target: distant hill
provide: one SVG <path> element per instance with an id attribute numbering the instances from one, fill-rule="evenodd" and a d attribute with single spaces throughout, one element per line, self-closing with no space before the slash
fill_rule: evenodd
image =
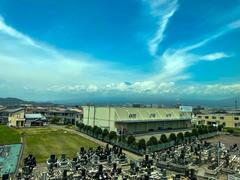
<path id="1" fill-rule="evenodd" d="M 9 97 L 7 98 L 0 98 L 0 105 L 5 106 L 17 106 L 23 104 L 28 104 L 43 105 L 53 105 L 53 103 L 49 102 L 41 102 L 27 101 L 17 98 Z"/>
<path id="2" fill-rule="evenodd" d="M 0 104 L 3 105 L 17 105 L 22 104 L 26 101 L 17 98 L 13 98 L 9 97 L 7 98 L 0 98 Z"/>
<path id="3" fill-rule="evenodd" d="M 206 99 L 194 99 L 196 98 L 188 99 L 178 99 L 178 100 L 171 98 L 149 98 L 147 99 L 143 97 L 144 98 L 139 98 L 131 99 L 122 97 L 120 98 L 115 98 L 115 99 L 110 97 L 98 98 L 89 98 L 81 97 L 81 99 L 77 98 L 73 99 L 68 99 L 55 101 L 53 102 L 57 104 L 78 105 L 92 104 L 99 105 L 107 105 L 112 104 L 110 105 L 115 105 L 138 104 L 154 104 L 168 106 L 174 106 L 177 104 L 188 105 L 196 107 L 199 106 L 207 107 L 212 108 L 235 108 L 235 100 L 239 101 L 238 102 L 238 109 L 240 106 L 240 98 L 232 98 L 212 100 Z"/>

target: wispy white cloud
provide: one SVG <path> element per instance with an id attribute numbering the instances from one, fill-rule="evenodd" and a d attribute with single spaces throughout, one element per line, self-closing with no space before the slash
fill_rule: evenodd
<path id="1" fill-rule="evenodd" d="M 192 52 L 192 50 L 198 49 L 202 47 L 208 43 L 218 38 L 231 31 L 240 27 L 239 20 L 234 21 L 223 27 L 218 31 L 206 37 L 201 41 L 178 48 L 169 48 L 165 50 L 162 54 L 158 54 L 157 52 L 160 44 L 164 38 L 164 34 L 171 17 L 172 17 L 179 7 L 178 0 L 152 0 L 150 1 L 146 1 L 150 4 L 151 12 L 152 16 L 157 18 L 158 27 L 157 31 L 153 37 L 153 38 L 149 40 L 148 45 L 149 50 L 150 54 L 154 56 L 157 61 L 160 68 L 154 76 L 149 77 L 149 79 L 153 79 L 156 81 L 174 81 L 186 79 L 190 78 L 191 75 L 185 72 L 187 68 L 195 64 L 200 61 L 213 61 L 231 57 L 234 55 L 223 52 L 215 52 L 207 54 L 197 54 Z"/>
<path id="2" fill-rule="evenodd" d="M 31 38 L 26 35 L 22 34 L 22 33 L 17 31 L 13 28 L 9 26 L 5 23 L 4 19 L 1 15 L 0 17 L 0 31 L 6 34 L 21 40 L 21 42 L 22 42 L 35 47 L 39 47 Z"/>
<path id="3" fill-rule="evenodd" d="M 231 57 L 231 56 L 224 53 L 220 53 L 222 52 L 218 53 L 214 53 L 206 55 L 205 55 L 201 57 L 203 60 L 212 61 L 225 58 Z"/>
<path id="4" fill-rule="evenodd" d="M 240 19 L 238 20 L 237 20 L 229 24 L 228 27 L 231 29 L 235 29 L 240 28 Z"/>
<path id="5" fill-rule="evenodd" d="M 240 28 L 240 26 L 238 26 L 238 21 L 235 21 L 223 27 L 218 31 L 213 34 L 209 35 L 208 37 L 203 40 L 199 42 L 182 47 L 178 48 L 170 48 L 164 51 L 163 54 L 157 57 L 158 61 L 162 68 L 161 68 L 153 78 L 157 81 L 169 80 L 174 81 L 180 80 L 187 79 L 191 76 L 185 72 L 187 68 L 195 64 L 200 61 L 213 61 L 231 57 L 234 55 L 223 52 L 215 52 L 208 54 L 201 54 L 193 53 L 192 50 L 195 50 L 202 47 L 208 43 L 232 31 L 233 30 Z"/>
<path id="6" fill-rule="evenodd" d="M 161 65 L 161 69 L 153 77 L 150 73 L 147 78 L 137 71 L 129 70 L 120 65 L 97 59 L 89 55 L 82 53 L 74 53 L 64 52 L 45 44 L 36 41 L 30 37 L 18 31 L 5 23 L 4 18 L 0 18 L 0 65 L 1 69 L 0 74 L 0 96 L 4 89 L 10 92 L 22 88 L 23 94 L 30 94 L 30 92 L 43 93 L 61 93 L 78 95 L 80 93 L 108 93 L 112 95 L 119 93 L 130 93 L 142 95 L 154 95 L 166 97 L 168 95 L 174 96 L 187 94 L 198 95 L 202 94 L 212 96 L 218 95 L 219 89 L 226 95 L 234 95 L 240 92 L 240 85 L 236 83 L 231 85 L 219 84 L 184 86 L 176 83 L 177 80 L 189 78 L 190 75 L 185 72 L 187 68 L 202 60 L 208 61 L 212 61 L 230 57 L 229 53 L 221 52 L 215 52 L 207 54 L 197 54 L 192 52 L 192 50 L 199 48 L 211 41 L 234 29 L 240 28 L 238 21 L 231 23 L 224 28 L 212 35 L 197 43 L 191 44 L 177 49 L 171 48 L 167 49 L 162 55 L 156 55 L 156 50 L 163 37 L 163 34 L 170 17 L 173 15 L 177 8 L 177 1 L 171 1 L 173 3 L 165 13 L 165 25 L 160 23 L 160 29 L 155 41 L 156 49 L 152 51 L 154 55 L 158 60 Z M 161 1 L 155 1 L 160 3 L 152 6 L 160 7 Z M 155 15 L 163 13 L 156 10 Z M 126 84 L 126 80 L 131 82 Z M 163 1 L 165 3 L 170 1 Z"/>
<path id="7" fill-rule="evenodd" d="M 178 3 L 177 0 L 151 0 L 146 2 L 150 3 L 151 13 L 153 16 L 158 18 L 158 28 L 155 34 L 152 39 L 150 39 L 148 43 L 149 51 L 153 56 L 156 55 L 159 45 L 163 40 L 164 38 L 164 33 L 170 19 L 174 14 L 176 11 L 178 7 Z"/>
<path id="8" fill-rule="evenodd" d="M 101 60 L 95 58 L 90 55 L 83 53 L 64 52 L 43 43 L 36 41 L 30 37 L 18 31 L 7 24 L 1 16 L 0 21 L 0 39 L 1 37 L 0 46 L 0 65 L 1 69 L 0 74 L 0 80 L 3 79 L 10 83 L 15 83 L 19 86 L 28 86 L 38 88 L 44 88 L 56 85 L 62 86 L 67 85 L 69 86 L 73 84 L 91 84 L 95 83 L 98 84 L 104 83 L 124 81 L 126 80 L 133 81 L 141 76 L 140 73 L 134 73 L 134 71 L 130 71 L 120 64 L 113 63 L 109 61 Z M 94 91 L 94 86 L 89 87 L 89 91 Z"/>
<path id="9" fill-rule="evenodd" d="M 224 98 L 235 97 L 239 96 L 240 88 L 240 84 L 238 83 L 226 84 L 222 83 L 204 84 L 194 84 L 190 85 L 186 84 L 177 84 L 173 82 L 164 82 L 160 83 L 155 81 L 140 81 L 133 83 L 116 83 L 97 85 L 79 85 L 59 87 L 57 86 L 53 87 L 49 87 L 48 91 L 55 93 L 62 93 L 60 92 L 74 94 L 85 93 L 106 94 L 110 96 L 123 95 L 133 94 L 140 97 L 144 95 L 145 98 L 151 97 L 153 96 L 161 98 L 169 97 L 171 99 L 182 98 L 186 98 L 193 97 L 201 99 L 202 98 L 207 98 L 211 97 L 213 99 L 219 99 Z"/>

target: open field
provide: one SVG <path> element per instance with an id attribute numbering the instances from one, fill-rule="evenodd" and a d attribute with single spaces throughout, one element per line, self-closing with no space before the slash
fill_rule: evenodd
<path id="1" fill-rule="evenodd" d="M 21 137 L 19 133 L 16 129 L 7 127 L 8 126 L 0 125 L 0 145 L 3 144 L 13 144 L 20 143 L 21 139 Z"/>
<path id="2" fill-rule="evenodd" d="M 21 135 L 22 135 L 24 142 L 24 148 L 23 157 L 25 157 L 29 154 L 33 154 L 36 158 L 38 163 L 42 163 L 46 161 L 48 157 L 52 154 L 56 154 L 58 157 L 62 154 L 66 154 L 66 156 L 70 158 L 74 157 L 81 147 L 87 148 L 91 147 L 96 148 L 97 144 L 83 137 L 65 130 L 52 128 L 27 128 L 17 129 L 11 128 L 4 126 L 0 126 L 0 144 L 5 144 L 20 143 Z"/>
<path id="3" fill-rule="evenodd" d="M 23 132 L 24 141 L 25 143 L 23 156 L 25 157 L 27 155 L 31 153 L 32 154 L 36 157 L 38 162 L 45 162 L 48 157 L 52 154 L 56 154 L 58 157 L 62 154 L 66 154 L 66 156 L 70 158 L 74 157 L 81 147 L 87 148 L 91 147 L 96 148 L 97 144 L 87 139 L 75 134 L 71 133 L 70 132 L 58 129 L 58 130 L 50 128 L 31 128 L 29 129 L 20 129 L 19 132 Z"/>

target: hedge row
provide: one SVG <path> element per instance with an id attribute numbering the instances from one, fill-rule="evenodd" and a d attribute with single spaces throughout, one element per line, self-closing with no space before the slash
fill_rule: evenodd
<path id="1" fill-rule="evenodd" d="M 168 138 L 165 134 L 161 135 L 159 140 L 155 136 L 151 136 L 147 142 L 146 141 L 145 139 L 141 139 L 138 141 L 136 141 L 135 137 L 131 135 L 129 136 L 123 136 L 125 135 L 118 136 L 116 132 L 114 131 L 110 131 L 110 132 L 106 129 L 102 130 L 100 127 L 96 126 L 92 127 L 92 126 L 85 125 L 82 123 L 78 123 L 78 121 L 76 125 L 79 129 L 79 130 L 98 138 L 102 139 L 103 140 L 107 138 L 111 141 L 117 141 L 125 144 L 129 146 L 137 148 L 137 150 L 142 150 L 146 149 L 146 147 L 157 145 L 162 143 L 166 143 L 171 141 L 175 141 L 176 142 L 184 140 L 186 138 L 194 137 L 198 137 L 200 135 L 206 134 L 218 131 L 221 131 L 223 127 L 221 126 L 216 127 L 210 126 L 198 126 L 192 129 L 192 133 L 187 131 L 184 133 L 180 132 L 176 134 L 175 133 L 171 133 Z"/>

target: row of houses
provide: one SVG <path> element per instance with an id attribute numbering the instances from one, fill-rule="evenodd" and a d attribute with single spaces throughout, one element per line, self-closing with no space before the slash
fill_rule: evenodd
<path id="1" fill-rule="evenodd" d="M 40 114 L 25 114 L 25 110 L 22 108 L 5 108 L 0 110 L 0 124 L 3 124 L 14 127 L 25 127 L 36 126 L 40 126 L 47 125 L 48 121 L 46 117 Z"/>
<path id="2" fill-rule="evenodd" d="M 4 124 L 9 126 L 18 127 L 42 126 L 49 124 L 48 123 L 53 121 L 58 124 L 75 124 L 76 121 L 80 121 L 82 117 L 82 113 L 81 109 L 75 108 L 68 108 L 48 107 L 49 108 L 39 107 L 11 108 L 1 107 L 0 110 L 0 124 Z"/>
<path id="3" fill-rule="evenodd" d="M 190 128 L 192 124 L 199 125 L 208 125 L 215 126 L 222 125 L 226 127 L 240 128 L 240 111 L 235 110 L 225 111 L 203 109 L 195 113 L 192 112 L 192 108 L 187 106 L 181 106 L 177 108 L 142 107 L 120 107 L 108 106 L 102 107 L 89 105 L 91 106 L 76 107 L 44 106 L 43 107 L 37 106 L 32 106 L 13 108 L 0 107 L 0 124 L 4 124 L 15 127 L 45 126 L 50 122 L 61 124 L 74 124 L 77 122 L 83 122 L 85 125 L 96 126 L 113 131 L 129 134 L 138 133 L 142 133 L 152 131 L 158 131 L 170 129 L 179 129 Z"/>

